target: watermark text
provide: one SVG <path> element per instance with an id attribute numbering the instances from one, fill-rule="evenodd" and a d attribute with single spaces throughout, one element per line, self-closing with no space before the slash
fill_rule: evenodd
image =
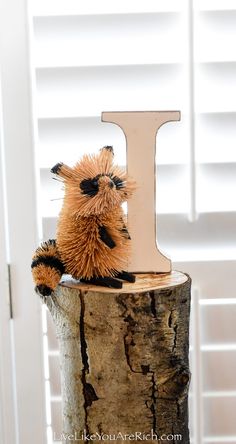
<path id="1" fill-rule="evenodd" d="M 88 442 L 99 441 L 103 441 L 107 442 L 114 441 L 146 441 L 169 442 L 178 442 L 182 441 L 182 434 L 166 434 L 158 435 L 152 430 L 148 433 L 141 432 L 127 433 L 117 432 L 119 433 L 108 433 L 110 434 L 102 433 L 97 432 L 93 434 L 89 434 L 84 430 L 81 434 L 76 432 L 72 434 L 61 433 L 60 435 L 53 434 L 53 438 L 54 442 L 61 441 L 59 442 L 81 441 Z"/>

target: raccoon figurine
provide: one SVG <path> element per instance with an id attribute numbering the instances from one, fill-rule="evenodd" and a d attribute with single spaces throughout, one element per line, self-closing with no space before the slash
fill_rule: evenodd
<path id="1" fill-rule="evenodd" d="M 72 168 L 62 163 L 58 163 L 51 169 L 52 173 L 58 176 L 64 182 L 65 192 L 63 203 L 58 222 L 56 239 L 45 242 L 37 249 L 33 257 L 32 266 L 32 272 L 37 291 L 44 296 L 50 295 L 56 288 L 63 273 L 70 274 L 73 278 L 78 279 L 82 282 L 109 287 L 122 288 L 122 281 L 135 282 L 135 275 L 124 271 L 127 265 L 131 245 L 131 240 L 124 221 L 124 214 L 121 204 L 130 198 L 135 189 L 135 181 L 129 177 L 124 170 L 113 164 L 113 149 L 110 145 L 100 149 L 99 155 L 84 155 L 80 161 Z"/>

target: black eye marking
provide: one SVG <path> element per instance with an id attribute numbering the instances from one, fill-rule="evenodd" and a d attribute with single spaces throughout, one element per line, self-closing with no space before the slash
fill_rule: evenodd
<path id="1" fill-rule="evenodd" d="M 91 180 L 92 186 L 95 188 L 99 187 L 98 186 L 98 178 L 95 178 Z"/>
<path id="2" fill-rule="evenodd" d="M 98 181 L 99 177 L 96 177 L 92 179 L 85 179 L 81 181 L 80 185 L 81 191 L 82 189 L 82 194 L 85 194 L 91 197 L 95 196 L 98 192 L 99 190 L 99 186 Z"/>
<path id="3" fill-rule="evenodd" d="M 95 177 L 90 179 L 85 179 L 81 181 L 80 185 L 81 191 L 82 189 L 82 194 L 85 194 L 92 198 L 94 196 L 98 193 L 99 189 L 99 178 L 103 176 L 109 176 L 112 181 L 109 186 L 110 186 L 111 190 L 115 184 L 116 189 L 120 190 L 120 189 L 124 188 L 124 182 L 118 176 L 114 176 L 111 174 L 100 174 Z"/>
<path id="4" fill-rule="evenodd" d="M 115 185 L 117 189 L 121 189 L 124 188 L 124 182 L 117 176 L 111 176 L 111 178 L 115 184 Z"/>

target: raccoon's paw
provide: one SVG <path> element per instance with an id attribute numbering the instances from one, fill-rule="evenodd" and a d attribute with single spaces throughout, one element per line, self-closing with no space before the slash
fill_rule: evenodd
<path id="1" fill-rule="evenodd" d="M 136 280 L 136 276 L 133 274 L 129 272 L 123 271 L 118 273 L 117 273 L 116 277 L 119 279 L 126 281 L 130 283 L 134 283 Z"/>
<path id="2" fill-rule="evenodd" d="M 111 277 L 107 276 L 109 277 L 93 277 L 89 279 L 83 278 L 80 279 L 80 282 L 100 286 L 112 288 L 121 289 L 122 287 L 122 282 L 119 280 L 115 278 Z"/>
<path id="3" fill-rule="evenodd" d="M 136 279 L 135 275 L 131 273 L 124 271 L 121 272 L 117 272 L 115 276 L 116 277 L 108 277 L 110 276 L 104 277 L 93 277 L 89 279 L 83 278 L 80 279 L 81 282 L 94 285 L 107 287 L 112 288 L 121 289 L 123 286 L 122 280 L 130 283 L 134 283 Z"/>

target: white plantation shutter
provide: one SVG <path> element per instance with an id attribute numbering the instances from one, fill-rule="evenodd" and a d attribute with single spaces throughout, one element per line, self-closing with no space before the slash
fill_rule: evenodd
<path id="1" fill-rule="evenodd" d="M 159 130 L 157 141 L 158 185 L 157 190 L 158 238 L 161 248 L 174 260 L 174 268 L 189 272 L 193 280 L 191 340 L 190 356 L 193 375 L 190 396 L 191 442 L 195 444 L 216 443 L 236 443 L 236 384 L 235 380 L 236 358 L 236 342 L 234 322 L 236 315 L 236 299 L 233 291 L 236 259 L 235 229 L 236 223 L 236 152 L 235 147 L 236 125 L 236 2 L 224 0 L 174 1 L 160 1 L 112 2 L 103 0 L 83 2 L 50 0 L 41 2 L 31 0 L 32 40 L 32 71 L 34 79 L 34 106 L 37 129 L 36 150 L 41 181 L 40 196 L 43 236 L 45 240 L 55 236 L 56 219 L 61 205 L 62 194 L 58 182 L 51 180 L 50 168 L 59 161 L 72 164 L 85 152 L 94 152 L 104 145 L 113 144 L 119 164 L 125 164 L 125 137 L 117 126 L 100 122 L 101 111 L 156 110 L 181 110 L 181 122 L 168 123 Z M 48 435 L 49 443 L 53 432 L 61 434 L 61 403 L 58 347 L 50 317 L 44 308 L 45 372 L 47 400 Z"/>

